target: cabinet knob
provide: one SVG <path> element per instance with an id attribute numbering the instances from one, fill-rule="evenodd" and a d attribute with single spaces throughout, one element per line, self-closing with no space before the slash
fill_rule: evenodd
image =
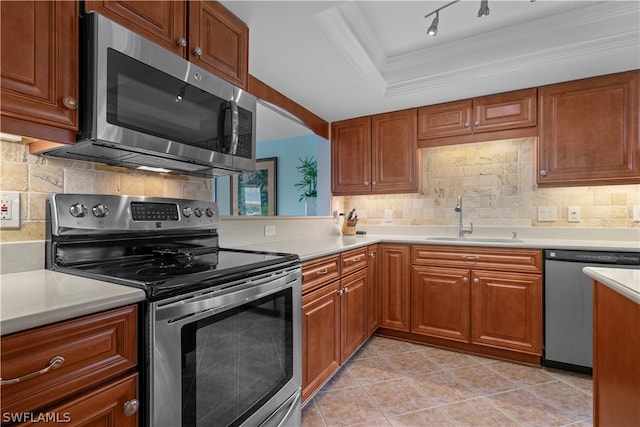
<path id="1" fill-rule="evenodd" d="M 66 108 L 73 110 L 77 109 L 78 105 L 78 103 L 76 99 L 70 96 L 65 96 L 63 99 L 63 103 Z"/>
<path id="2" fill-rule="evenodd" d="M 480 121 L 475 121 L 474 124 L 474 126 L 479 126 L 480 125 Z"/>
<path id="3" fill-rule="evenodd" d="M 372 181 L 372 185 L 375 186 L 376 186 L 377 182 L 376 181 Z"/>
<path id="4" fill-rule="evenodd" d="M 187 42 L 185 38 L 184 37 L 180 37 L 177 41 L 177 45 L 181 47 L 185 47 L 187 46 Z"/>
<path id="5" fill-rule="evenodd" d="M 465 129 L 466 128 L 470 127 L 470 122 L 465 122 L 464 125 Z"/>
<path id="6" fill-rule="evenodd" d="M 201 56 L 202 54 L 202 49 L 200 47 L 196 47 L 193 52 L 196 56 Z"/>
<path id="7" fill-rule="evenodd" d="M 473 280 L 475 284 L 481 283 L 479 282 L 481 281 L 477 278 L 474 278 L 474 280 Z"/>
<path id="8" fill-rule="evenodd" d="M 466 277 L 463 278 L 463 283 L 468 283 L 469 281 L 470 280 Z"/>
<path id="9" fill-rule="evenodd" d="M 543 176 L 547 176 L 548 172 L 548 171 L 543 169 L 543 170 L 540 171 L 540 175 Z"/>
<path id="10" fill-rule="evenodd" d="M 375 258 L 375 252 L 370 252 L 369 255 L 371 258 Z"/>
<path id="11" fill-rule="evenodd" d="M 364 185 L 367 186 L 369 185 L 369 181 L 364 181 Z"/>
<path id="12" fill-rule="evenodd" d="M 131 416 L 135 414 L 138 411 L 139 407 L 139 402 L 137 399 L 133 399 L 124 403 L 123 407 L 124 413 L 127 416 Z"/>

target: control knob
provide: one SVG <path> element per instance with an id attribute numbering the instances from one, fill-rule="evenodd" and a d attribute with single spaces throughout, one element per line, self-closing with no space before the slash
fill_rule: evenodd
<path id="1" fill-rule="evenodd" d="M 209 207 L 210 208 L 207 208 L 205 212 L 208 217 L 213 217 L 215 214 L 215 212 L 213 208 Z"/>
<path id="2" fill-rule="evenodd" d="M 182 212 L 185 217 L 190 217 L 193 213 L 193 211 L 191 207 L 185 207 Z"/>
<path id="3" fill-rule="evenodd" d="M 203 215 L 203 211 L 200 207 L 196 207 L 194 210 L 194 212 L 195 216 L 199 218 L 200 217 Z"/>
<path id="4" fill-rule="evenodd" d="M 101 203 L 100 203 L 96 205 L 92 208 L 92 209 L 93 214 L 95 217 L 102 218 L 106 217 L 109 211 L 108 210 L 107 206 Z"/>
<path id="5" fill-rule="evenodd" d="M 70 214 L 74 217 L 84 217 L 87 213 L 87 209 L 85 205 L 81 203 L 78 202 L 70 206 L 69 210 Z"/>

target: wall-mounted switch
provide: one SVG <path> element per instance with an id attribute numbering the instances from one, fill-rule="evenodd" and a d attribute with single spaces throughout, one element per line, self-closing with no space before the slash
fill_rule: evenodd
<path id="1" fill-rule="evenodd" d="M 0 228 L 20 228 L 20 192 L 2 192 L 0 195 Z"/>
<path id="2" fill-rule="evenodd" d="M 568 206 L 567 211 L 567 218 L 568 222 L 580 222 L 581 215 L 580 214 L 580 207 L 578 206 Z"/>
<path id="3" fill-rule="evenodd" d="M 393 210 L 391 209 L 385 209 L 384 212 L 384 221 L 387 223 L 389 223 L 393 221 Z"/>
<path id="4" fill-rule="evenodd" d="M 550 222 L 557 220 L 556 206 L 539 206 L 537 209 L 537 217 L 538 221 L 543 222 Z"/>
<path id="5" fill-rule="evenodd" d="M 267 236 L 272 236 L 276 235 L 276 226 L 274 225 L 265 225 L 264 228 L 264 235 Z"/>
<path id="6" fill-rule="evenodd" d="M 636 222 L 640 222 L 640 205 L 633 205 L 633 221 Z"/>

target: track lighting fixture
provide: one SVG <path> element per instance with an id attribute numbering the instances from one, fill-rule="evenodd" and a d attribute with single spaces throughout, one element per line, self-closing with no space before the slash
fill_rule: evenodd
<path id="1" fill-rule="evenodd" d="M 439 11 L 436 11 L 436 15 L 427 31 L 427 34 L 434 36 L 436 35 L 438 30 L 439 16 Z"/>
<path id="2" fill-rule="evenodd" d="M 480 8 L 478 12 L 478 17 L 487 16 L 490 14 L 490 10 L 488 6 L 488 0 L 481 0 L 481 3 Z"/>
<path id="3" fill-rule="evenodd" d="M 435 14 L 435 16 L 430 26 L 428 27 L 427 34 L 433 36 L 437 35 L 438 31 L 439 19 L 439 12 L 444 9 L 460 1 L 461 0 L 454 0 L 435 10 L 424 16 L 425 19 Z M 488 5 L 488 0 L 481 0 L 480 7 L 477 16 L 479 17 L 488 16 L 490 13 L 490 9 Z M 532 3 L 537 0 L 528 0 Z"/>

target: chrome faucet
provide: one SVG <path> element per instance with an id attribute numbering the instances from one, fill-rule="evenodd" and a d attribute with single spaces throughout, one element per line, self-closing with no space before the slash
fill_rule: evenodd
<path id="1" fill-rule="evenodd" d="M 457 201 L 456 206 L 454 210 L 459 214 L 458 237 L 458 239 L 464 239 L 466 234 L 471 234 L 473 231 L 473 224 L 471 221 L 469 229 L 463 226 L 462 209 L 462 199 L 460 195 L 457 195 Z"/>

